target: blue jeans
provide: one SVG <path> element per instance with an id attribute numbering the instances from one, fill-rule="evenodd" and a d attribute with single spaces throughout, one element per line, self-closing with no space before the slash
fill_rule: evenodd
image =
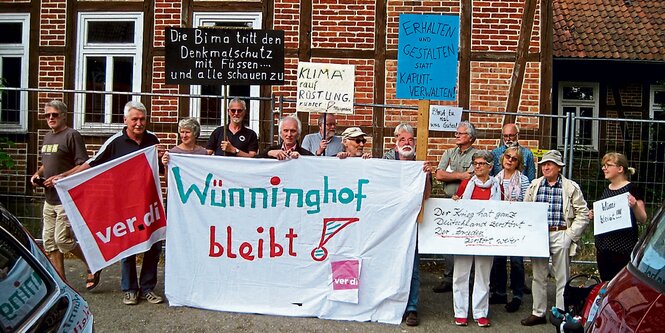
<path id="1" fill-rule="evenodd" d="M 157 270 L 163 242 L 159 241 L 154 244 L 148 251 L 144 253 L 143 261 L 140 276 L 140 287 L 142 292 L 145 293 L 154 289 L 157 282 Z M 139 285 L 137 280 L 136 257 L 137 256 L 133 255 L 121 260 L 122 270 L 121 287 L 123 292 L 139 290 Z"/>
<path id="2" fill-rule="evenodd" d="M 409 311 L 417 312 L 417 307 L 419 300 L 419 295 L 420 281 L 419 256 L 417 246 L 416 248 L 414 260 L 413 269 L 411 280 L 409 295 L 407 303 L 406 312 L 411 312 Z"/>
<path id="3" fill-rule="evenodd" d="M 495 256 L 490 276 L 491 291 L 498 296 L 507 296 L 507 274 L 506 263 L 507 257 L 503 256 L 504 257 Z M 523 257 L 518 257 L 510 256 L 510 285 L 514 296 L 512 297 L 522 299 L 524 293 L 525 279 L 525 275 Z"/>

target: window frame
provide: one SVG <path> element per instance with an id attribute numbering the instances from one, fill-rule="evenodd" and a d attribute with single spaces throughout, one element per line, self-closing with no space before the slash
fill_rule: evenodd
<path id="1" fill-rule="evenodd" d="M 246 23 L 250 23 L 253 29 L 258 30 L 262 28 L 262 12 L 193 12 L 192 27 L 200 27 L 215 22 Z M 247 115 L 249 118 L 249 128 L 258 133 L 260 122 L 259 117 L 260 105 L 260 101 L 252 99 L 247 106 Z M 189 116 L 200 121 L 201 109 L 201 102 L 200 98 L 192 98 L 190 101 Z M 226 121 L 224 115 L 220 115 L 220 123 L 214 126 L 206 125 L 201 125 L 201 136 L 206 137 L 210 136 L 216 127 L 225 125 Z M 250 89 L 250 97 L 260 97 L 260 85 L 249 85 Z M 190 95 L 201 95 L 201 85 L 190 85 Z M 221 97 L 224 97 L 227 85 L 222 85 Z M 222 105 L 223 110 L 226 110 L 227 105 Z"/>
<path id="2" fill-rule="evenodd" d="M 657 105 L 655 102 L 655 93 L 658 92 L 665 93 L 665 84 L 651 84 L 650 87 L 649 113 L 649 119 L 655 119 L 655 112 L 665 112 L 665 106 Z"/>
<path id="3" fill-rule="evenodd" d="M 108 83 L 113 83 L 113 65 L 109 66 L 114 57 L 130 57 L 134 58 L 133 71 L 133 79 L 131 92 L 141 92 L 141 76 L 143 65 L 143 34 L 144 16 L 143 12 L 78 12 L 76 64 L 75 89 L 82 91 L 86 90 L 87 57 L 106 57 L 106 74 L 105 91 L 112 92 L 113 88 Z M 86 97 L 88 97 L 86 93 L 76 93 L 74 105 L 74 128 L 84 133 L 111 133 L 119 131 L 124 127 L 124 123 L 112 123 L 111 109 L 113 94 L 104 94 L 104 122 L 85 122 Z M 105 22 L 134 21 L 134 43 L 87 43 L 88 22 L 101 21 Z M 134 95 L 131 99 L 140 102 L 140 96 Z"/>
<path id="4" fill-rule="evenodd" d="M 28 88 L 29 70 L 30 22 L 30 13 L 5 13 L 0 16 L 0 22 L 5 23 L 22 23 L 22 42 L 19 44 L 3 44 L 0 48 L 0 72 L 2 68 L 2 58 L 6 57 L 13 57 L 18 56 L 21 60 L 21 69 L 20 88 Z M 0 123 L 0 133 L 27 133 L 28 129 L 28 91 L 21 91 L 19 94 L 19 104 L 20 108 L 19 117 L 19 124 L 14 124 Z M 1 78 L 3 73 L 0 73 Z"/>
<path id="5" fill-rule="evenodd" d="M 599 109 L 600 91 L 598 82 L 589 82 L 563 81 L 558 84 L 558 115 L 565 115 L 564 108 L 573 107 L 576 109 L 576 116 L 579 116 L 579 108 L 592 108 L 592 117 L 596 118 L 599 117 Z M 568 100 L 563 98 L 563 89 L 567 87 L 588 87 L 593 89 L 594 99 L 590 101 L 574 100 Z M 592 131 L 591 136 L 592 144 L 588 145 L 576 144 L 574 148 L 579 149 L 588 149 L 597 151 L 599 146 L 599 133 L 598 126 L 592 125 Z M 558 133 L 557 144 L 560 148 L 565 146 L 564 138 L 565 136 L 565 124 L 564 120 L 560 118 L 558 121 Z M 575 122 L 576 126 L 575 131 L 577 132 L 580 125 L 578 120 Z M 576 135 L 575 133 L 571 133 L 571 135 Z"/>

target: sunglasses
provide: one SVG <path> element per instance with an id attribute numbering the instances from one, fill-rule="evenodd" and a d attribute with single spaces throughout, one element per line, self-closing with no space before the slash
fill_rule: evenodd
<path id="1" fill-rule="evenodd" d="M 235 114 L 239 114 L 243 112 L 245 110 L 241 109 L 229 109 L 229 111 L 228 109 L 229 113 Z"/>
<path id="2" fill-rule="evenodd" d="M 358 144 L 364 143 L 363 144 L 367 142 L 368 141 L 364 138 L 354 138 L 356 139 L 351 139 L 353 140 Z"/>
<path id="3" fill-rule="evenodd" d="M 60 114 L 61 113 L 47 113 L 43 114 L 44 119 L 54 118 L 55 119 L 59 118 Z"/>
<path id="4" fill-rule="evenodd" d="M 504 158 L 512 162 L 516 162 L 518 161 L 518 157 L 509 155 L 504 155 Z"/>

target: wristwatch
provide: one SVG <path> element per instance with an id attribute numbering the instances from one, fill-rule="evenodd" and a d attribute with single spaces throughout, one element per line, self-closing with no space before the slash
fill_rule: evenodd
<path id="1" fill-rule="evenodd" d="M 240 150 L 237 148 L 235 150 L 235 154 L 238 154 Z"/>

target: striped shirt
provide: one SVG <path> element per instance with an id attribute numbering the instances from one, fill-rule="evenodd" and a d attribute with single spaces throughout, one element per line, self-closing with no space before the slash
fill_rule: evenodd
<path id="1" fill-rule="evenodd" d="M 563 212 L 563 190 L 561 181 L 561 177 L 558 177 L 554 185 L 550 186 L 549 182 L 544 177 L 536 195 L 536 202 L 544 202 L 549 204 L 548 209 L 548 224 L 550 227 L 565 226 L 565 222 Z"/>

